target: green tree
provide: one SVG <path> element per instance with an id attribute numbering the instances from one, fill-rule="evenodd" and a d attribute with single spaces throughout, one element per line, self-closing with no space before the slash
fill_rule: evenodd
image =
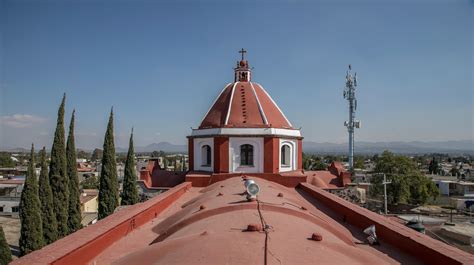
<path id="1" fill-rule="evenodd" d="M 68 210 L 69 194 L 67 170 L 66 160 L 65 145 L 64 114 L 66 95 L 64 94 L 58 113 L 57 124 L 53 144 L 51 151 L 51 157 L 49 175 L 49 180 L 53 195 L 53 205 L 58 227 L 58 237 L 60 238 L 68 234 Z"/>
<path id="2" fill-rule="evenodd" d="M 183 171 L 187 171 L 186 167 L 185 158 L 186 157 L 182 156 L 181 161 L 181 170 Z"/>
<path id="3" fill-rule="evenodd" d="M 387 201 L 391 204 L 401 203 L 422 204 L 426 203 L 430 197 L 436 198 L 439 194 L 438 190 L 433 182 L 421 173 L 418 169 L 416 163 L 406 156 L 396 155 L 385 150 L 382 155 L 378 157 L 375 169 L 375 173 L 384 173 L 386 176 L 392 183 L 387 186 Z M 383 174 L 377 174 L 371 179 L 372 185 L 370 190 L 371 196 L 381 196 L 383 193 Z"/>
<path id="4" fill-rule="evenodd" d="M 129 147 L 125 164 L 125 170 L 123 184 L 123 188 L 121 204 L 124 205 L 133 205 L 139 201 L 138 192 L 136 185 L 137 176 L 136 176 L 134 152 L 133 135 L 133 128 L 132 131 L 129 142 Z"/>
<path id="5" fill-rule="evenodd" d="M 163 169 L 166 170 L 168 169 L 168 161 L 165 156 L 162 157 Z"/>
<path id="6" fill-rule="evenodd" d="M 88 177 L 81 183 L 82 189 L 99 189 L 99 182 L 96 176 L 92 175 L 93 176 Z"/>
<path id="7" fill-rule="evenodd" d="M 456 166 L 453 166 L 450 171 L 452 177 L 453 176 L 457 176 L 459 175 L 459 171 Z"/>
<path id="8" fill-rule="evenodd" d="M 53 209 L 53 197 L 52 192 L 49 181 L 48 174 L 48 165 L 46 159 L 46 152 L 45 147 L 42 148 L 40 161 L 41 165 L 41 170 L 39 178 L 39 194 L 41 206 L 41 212 L 43 232 L 43 238 L 45 244 L 49 244 L 57 240 L 57 221 Z"/>
<path id="9" fill-rule="evenodd" d="M 77 158 L 84 159 L 88 159 L 90 156 L 90 154 L 83 150 L 78 150 L 77 153 Z"/>
<path id="10" fill-rule="evenodd" d="M 174 171 L 178 171 L 178 163 L 176 157 L 173 162 Z"/>
<path id="11" fill-rule="evenodd" d="M 81 220 L 80 199 L 79 185 L 77 169 L 74 131 L 75 115 L 75 110 L 73 110 L 70 123 L 69 129 L 69 133 L 67 141 L 66 149 L 67 165 L 67 173 L 69 180 L 68 184 L 69 188 L 68 218 L 68 232 L 72 233 L 82 228 Z"/>
<path id="12" fill-rule="evenodd" d="M 433 157 L 429 165 L 429 173 L 432 174 L 438 174 L 439 172 L 439 166 L 438 162 L 435 157 Z"/>
<path id="13" fill-rule="evenodd" d="M 311 156 L 309 156 L 304 153 L 302 154 L 303 162 L 303 169 L 306 170 L 311 170 Z"/>
<path id="14" fill-rule="evenodd" d="M 91 161 L 97 161 L 102 159 L 103 154 L 103 150 L 96 148 L 95 148 L 92 153 L 91 157 Z"/>
<path id="15" fill-rule="evenodd" d="M 6 152 L 0 152 L 0 167 L 15 167 L 16 165 L 15 160 L 14 162 L 11 158 L 11 154 Z"/>
<path id="16" fill-rule="evenodd" d="M 356 156 L 354 160 L 355 160 L 354 163 L 354 168 L 361 169 L 365 169 L 365 164 L 364 157 L 360 156 Z"/>
<path id="17" fill-rule="evenodd" d="M 32 145 L 30 156 L 30 160 L 20 200 L 20 216 L 21 224 L 19 244 L 21 255 L 25 255 L 40 248 L 44 245 L 43 236 L 41 214 L 41 210 L 38 191 L 38 182 L 35 170 L 34 146 Z"/>
<path id="18" fill-rule="evenodd" d="M 8 264 L 12 261 L 12 257 L 10 248 L 6 240 L 2 225 L 1 227 L 0 225 L 0 265 L 4 265 Z"/>
<path id="19" fill-rule="evenodd" d="M 113 110 L 111 110 L 108 124 L 106 132 L 103 146 L 103 150 L 102 165 L 99 189 L 99 197 L 98 218 L 102 219 L 113 213 L 115 209 L 118 205 L 118 187 L 117 172 L 115 156 L 114 136 L 113 131 Z"/>

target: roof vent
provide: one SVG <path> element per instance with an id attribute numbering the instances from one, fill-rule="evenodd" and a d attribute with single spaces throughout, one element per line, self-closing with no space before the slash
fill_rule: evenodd
<path id="1" fill-rule="evenodd" d="M 322 235 L 318 233 L 313 233 L 311 237 L 311 240 L 316 241 L 322 241 Z"/>
<path id="2" fill-rule="evenodd" d="M 262 231 L 262 226 L 259 224 L 248 224 L 247 229 L 243 231 L 251 232 L 255 232 Z"/>

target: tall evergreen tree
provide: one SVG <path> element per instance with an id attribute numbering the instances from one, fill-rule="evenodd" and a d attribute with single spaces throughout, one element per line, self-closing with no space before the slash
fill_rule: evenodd
<path id="1" fill-rule="evenodd" d="M 12 257 L 10 248 L 6 240 L 2 225 L 1 227 L 0 225 L 0 265 L 4 265 L 8 264 L 12 261 Z"/>
<path id="2" fill-rule="evenodd" d="M 30 156 L 30 160 L 20 200 L 20 214 L 21 226 L 19 244 L 20 250 L 20 254 L 24 255 L 35 250 L 39 249 L 44 245 L 43 236 L 41 214 L 41 210 L 38 191 L 38 182 L 35 170 L 35 161 L 34 146 L 32 145 Z"/>
<path id="3" fill-rule="evenodd" d="M 39 194 L 41 206 L 41 211 L 43 231 L 43 238 L 45 244 L 49 244 L 55 241 L 58 237 L 57 232 L 57 221 L 53 209 L 53 197 L 51 187 L 49 182 L 48 173 L 48 165 L 46 159 L 46 151 L 44 146 L 41 152 L 41 170 L 39 180 Z"/>
<path id="4" fill-rule="evenodd" d="M 129 147 L 125 164 L 125 170 L 124 174 L 123 187 L 121 205 L 133 205 L 139 201 L 138 192 L 136 185 L 137 176 L 136 176 L 134 152 L 133 135 L 133 128 L 132 131 L 129 142 Z"/>
<path id="5" fill-rule="evenodd" d="M 68 210 L 69 194 L 67 170 L 66 160 L 65 145 L 64 114 L 66 95 L 64 94 L 61 104 L 58 110 L 57 124 L 53 144 L 51 151 L 51 157 L 49 175 L 49 180 L 53 195 L 53 205 L 58 227 L 58 237 L 60 238 L 68 234 Z"/>
<path id="6" fill-rule="evenodd" d="M 113 110 L 111 110 L 108 124 L 104 140 L 103 149 L 102 165 L 101 172 L 99 190 L 99 195 L 98 218 L 102 219 L 113 213 L 115 209 L 118 205 L 118 184 L 116 162 L 114 141 L 113 126 Z"/>
<path id="7" fill-rule="evenodd" d="M 69 129 L 69 133 L 67 141 L 66 149 L 67 165 L 67 170 L 69 190 L 68 217 L 68 228 L 70 234 L 82 228 L 81 220 L 80 201 L 79 183 L 78 178 L 76 160 L 75 138 L 74 135 L 75 111 L 73 111 L 72 114 Z"/>

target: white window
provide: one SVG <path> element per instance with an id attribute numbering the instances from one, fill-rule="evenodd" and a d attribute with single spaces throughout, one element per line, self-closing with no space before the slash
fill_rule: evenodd
<path id="1" fill-rule="evenodd" d="M 296 170 L 297 164 L 297 153 L 299 152 L 297 148 L 297 144 L 298 144 L 297 140 L 293 139 L 280 139 L 279 152 L 279 171 L 282 172 L 287 172 L 289 171 Z"/>
<path id="2" fill-rule="evenodd" d="M 291 147 L 287 144 L 283 144 L 281 148 L 281 156 L 280 154 L 281 160 L 281 165 L 284 167 L 290 167 L 291 165 L 291 156 L 292 158 Z"/>
<path id="3" fill-rule="evenodd" d="M 203 146 L 202 146 L 201 150 L 202 166 L 208 167 L 211 166 L 212 158 L 211 148 L 209 145 L 205 145 Z"/>

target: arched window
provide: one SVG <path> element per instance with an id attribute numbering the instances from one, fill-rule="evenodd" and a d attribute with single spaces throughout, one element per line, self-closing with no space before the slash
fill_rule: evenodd
<path id="1" fill-rule="evenodd" d="M 211 166 L 211 147 L 209 145 L 205 145 L 201 147 L 202 156 L 201 154 L 202 160 L 202 166 Z"/>
<path id="2" fill-rule="evenodd" d="M 281 148 L 281 165 L 284 166 L 291 166 L 291 148 L 290 146 L 285 144 Z"/>
<path id="3" fill-rule="evenodd" d="M 240 153 L 241 161 L 240 165 L 245 166 L 252 166 L 254 165 L 253 158 L 253 146 L 249 144 L 245 144 L 240 146 Z"/>

